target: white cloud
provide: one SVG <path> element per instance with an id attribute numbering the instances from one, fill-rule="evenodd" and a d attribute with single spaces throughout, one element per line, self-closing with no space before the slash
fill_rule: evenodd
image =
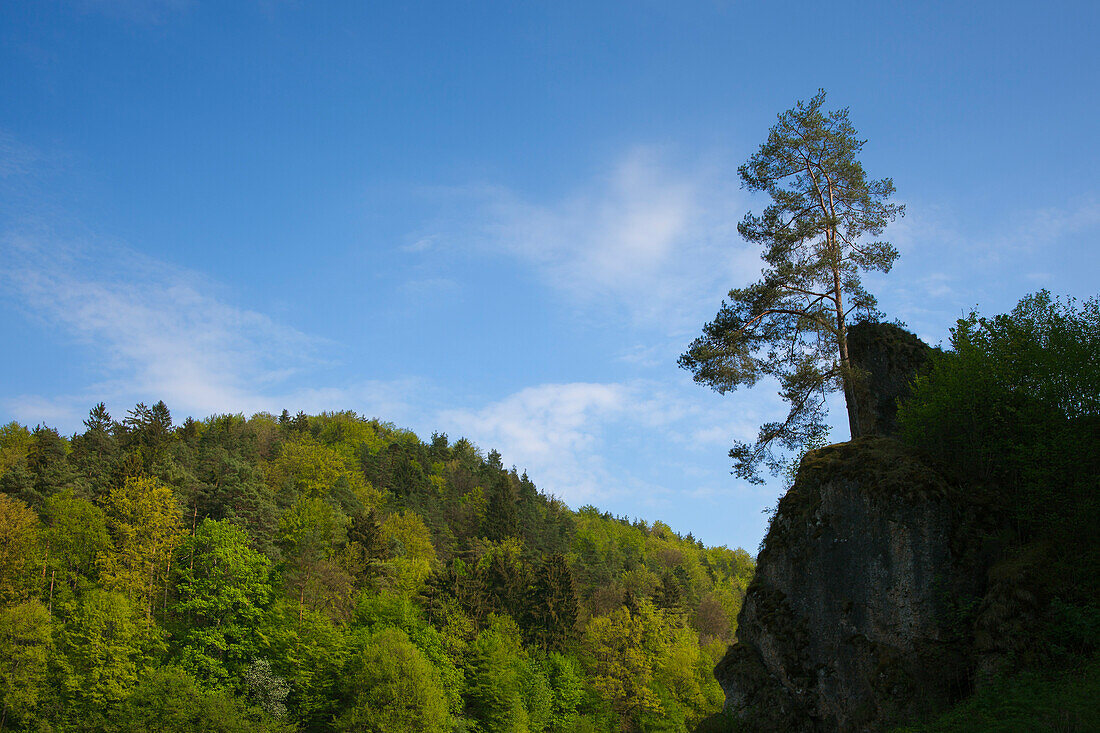
<path id="1" fill-rule="evenodd" d="M 436 235 L 431 235 L 420 237 L 398 247 L 400 251 L 411 253 L 417 253 L 429 251 L 437 246 L 439 237 Z"/>
<path id="2" fill-rule="evenodd" d="M 406 412 L 401 394 L 411 393 L 412 385 L 371 381 L 337 389 L 294 388 L 293 378 L 322 364 L 316 356 L 319 340 L 257 312 L 232 305 L 208 294 L 217 288 L 190 272 L 161 263 L 122 247 L 102 245 L 69 246 L 44 236 L 9 235 L 0 245 L 6 265 L 0 277 L 0 290 L 13 296 L 12 301 L 47 328 L 59 328 L 88 347 L 87 358 L 104 376 L 81 393 L 45 399 L 34 395 L 7 395 L 7 407 L 22 420 L 54 419 L 74 427 L 75 417 L 102 399 L 126 407 L 137 401 L 164 400 L 175 413 L 205 416 L 213 413 L 294 410 L 318 411 L 353 408 L 386 417 Z"/>
<path id="3" fill-rule="evenodd" d="M 674 456 L 683 457 L 683 446 L 712 454 L 714 444 L 728 444 L 733 435 L 746 440 L 755 434 L 756 427 L 745 421 L 754 417 L 755 409 L 742 405 L 742 419 L 729 420 L 730 403 L 700 400 L 692 385 L 667 386 L 643 381 L 624 383 L 589 383 L 547 384 L 526 388 L 480 408 L 441 411 L 437 420 L 453 435 L 464 435 L 482 447 L 499 449 L 505 464 L 525 469 L 540 488 L 561 497 L 573 506 L 629 495 L 639 500 L 654 501 L 694 487 L 687 468 L 673 464 Z M 634 463 L 640 471 L 623 473 Z M 647 454 L 642 460 L 632 461 L 641 451 Z"/>
<path id="4" fill-rule="evenodd" d="M 542 385 L 524 389 L 499 401 L 476 410 L 445 410 L 440 413 L 440 422 L 454 434 L 466 435 L 480 445 L 500 451 L 507 465 L 523 466 L 541 487 L 571 502 L 585 503 L 608 492 L 611 481 L 605 459 L 601 456 L 607 423 L 619 419 L 630 404 L 631 391 L 622 385 L 575 383 Z"/>
<path id="5" fill-rule="evenodd" d="M 536 201 L 515 191 L 495 186 L 473 186 L 449 193 L 471 203 L 453 226 L 460 230 L 447 236 L 436 235 L 432 242 L 474 240 L 494 251 L 512 255 L 534 268 L 548 283 L 581 304 L 603 313 L 610 302 L 639 325 L 658 326 L 668 333 L 697 328 L 702 319 L 716 311 L 722 295 L 731 288 L 756 279 L 761 269 L 757 251 L 740 240 L 735 225 L 749 207 L 734 181 L 722 176 L 717 165 L 675 166 L 657 150 L 639 147 L 627 153 L 605 174 L 552 201 Z"/>
<path id="6" fill-rule="evenodd" d="M 1095 197 L 1087 196 L 1064 205 L 1017 210 L 1014 215 L 1000 222 L 969 221 L 949 207 L 921 202 L 908 202 L 907 216 L 890 225 L 885 237 L 897 246 L 903 259 L 909 256 L 927 258 L 929 249 L 972 261 L 992 264 L 1015 258 L 1024 252 L 1032 252 L 1070 236 L 1100 227 L 1100 202 Z"/>

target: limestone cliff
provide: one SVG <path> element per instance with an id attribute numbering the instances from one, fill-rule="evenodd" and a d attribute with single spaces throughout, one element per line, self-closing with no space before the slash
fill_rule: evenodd
<path id="1" fill-rule="evenodd" d="M 941 709 L 967 692 L 972 673 L 970 656 L 960 644 L 954 620 L 958 599 L 979 597 L 985 571 L 958 542 L 959 506 L 948 485 L 893 439 L 870 437 L 814 451 L 804 458 L 795 485 L 780 501 L 740 615 L 736 643 L 715 670 L 727 697 L 726 708 L 749 724 L 750 730 L 831 731 L 876 731 L 893 722 Z"/>
<path id="2" fill-rule="evenodd" d="M 975 665 L 959 622 L 960 610 L 982 595 L 986 566 L 976 548 L 967 546 L 963 525 L 974 517 L 964 500 L 940 476 L 889 435 L 896 432 L 897 401 L 908 394 L 910 381 L 932 350 L 912 334 L 889 324 L 856 324 L 849 331 L 850 354 L 859 379 L 856 397 L 863 438 L 808 453 L 802 461 L 795 484 L 779 502 L 739 618 L 737 640 L 714 671 L 726 694 L 726 707 L 751 731 L 877 731 L 899 721 L 939 710 L 968 692 Z"/>

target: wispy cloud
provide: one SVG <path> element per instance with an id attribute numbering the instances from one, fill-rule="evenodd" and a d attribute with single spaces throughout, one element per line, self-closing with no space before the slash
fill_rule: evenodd
<path id="1" fill-rule="evenodd" d="M 728 406 L 718 407 L 691 393 L 692 387 L 663 385 L 642 381 L 623 383 L 584 383 L 546 384 L 526 388 L 480 408 L 443 410 L 437 419 L 452 435 L 465 435 L 481 446 L 498 448 L 506 464 L 524 467 L 539 486 L 575 505 L 603 501 L 628 494 L 639 500 L 656 500 L 693 487 L 693 481 L 685 476 L 682 468 L 660 458 L 662 450 L 683 459 L 685 448 L 700 455 L 713 452 L 715 444 L 727 446 L 732 436 L 747 438 L 756 427 L 748 422 L 756 412 L 751 406 L 736 420 L 729 419 Z M 643 453 L 647 458 L 637 464 L 658 470 L 647 474 L 624 472 L 632 457 Z"/>
<path id="2" fill-rule="evenodd" d="M 608 493 L 612 488 L 610 472 L 602 455 L 607 424 L 620 418 L 630 404 L 630 390 L 622 385 L 576 383 L 543 385 L 524 389 L 501 400 L 478 409 L 441 411 L 441 423 L 455 434 L 466 435 L 480 445 L 499 449 L 506 463 L 525 467 L 539 485 L 571 502 L 585 502 Z"/>
<path id="3" fill-rule="evenodd" d="M 38 153 L 34 149 L 20 141 L 8 132 L 0 129 L 0 179 L 18 176 L 28 173 L 38 158 Z"/>
<path id="4" fill-rule="evenodd" d="M 1091 195 L 1060 205 L 1017 210 L 1010 218 L 995 222 L 970 220 L 948 207 L 924 202 L 908 202 L 908 216 L 890 225 L 886 235 L 899 249 L 903 258 L 929 248 L 989 264 L 1010 261 L 1074 235 L 1100 228 L 1100 201 Z"/>
<path id="5" fill-rule="evenodd" d="M 175 412 L 203 416 L 217 412 L 251 412 L 287 408 L 314 411 L 354 407 L 377 408 L 380 415 L 395 413 L 402 403 L 398 396 L 410 386 L 368 381 L 337 389 L 298 388 L 293 385 L 304 371 L 323 365 L 317 355 L 321 341 L 253 310 L 235 306 L 209 293 L 218 289 L 194 273 L 159 262 L 124 247 L 102 244 L 69 245 L 45 234 L 8 234 L 0 244 L 6 265 L 0 276 L 0 290 L 12 304 L 47 328 L 57 329 L 87 347 L 87 358 L 103 377 L 80 394 L 44 398 L 33 395 L 7 395 L 7 407 L 24 420 L 54 419 L 71 425 L 73 411 L 84 411 L 95 401 L 165 400 Z"/>
<path id="6" fill-rule="evenodd" d="M 1100 202 L 1094 195 L 1086 195 L 1062 205 L 1020 209 L 996 222 L 958 211 L 949 206 L 923 202 L 908 202 L 908 216 L 890 226 L 885 235 L 902 253 L 891 274 L 870 274 L 864 279 L 870 291 L 878 295 L 886 315 L 903 319 L 924 338 L 934 343 L 947 339 L 949 326 L 975 308 L 985 313 L 1009 309 L 1022 295 L 1038 287 L 1055 286 L 1072 295 L 1095 293 L 1095 283 L 1087 276 L 1096 266 L 1095 250 L 1081 246 L 1081 237 L 1094 237 L 1100 230 Z"/>
<path id="7" fill-rule="evenodd" d="M 761 267 L 756 253 L 739 239 L 735 225 L 747 209 L 747 201 L 735 183 L 710 164 L 674 165 L 670 156 L 652 148 L 637 147 L 624 155 L 606 172 L 555 199 L 541 201 L 500 186 L 471 186 L 448 193 L 465 201 L 465 219 L 452 225 L 459 231 L 434 236 L 432 244 L 448 241 L 474 242 L 489 250 L 513 256 L 536 270 L 548 283 L 580 304 L 605 312 L 609 304 L 629 316 L 636 325 L 657 326 L 667 332 L 697 327 L 701 313 L 715 311 L 722 294 L 732 286 L 755 278 Z M 408 250 L 423 249 L 420 237 Z"/>
<path id="8" fill-rule="evenodd" d="M 1100 201 L 1090 197 L 1069 204 L 1063 207 L 1045 207 L 1024 213 L 1010 236 L 1018 236 L 1023 245 L 1039 246 L 1061 238 L 1100 228 Z"/>

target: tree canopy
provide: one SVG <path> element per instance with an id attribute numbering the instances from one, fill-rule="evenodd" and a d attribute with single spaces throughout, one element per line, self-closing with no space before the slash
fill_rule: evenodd
<path id="1" fill-rule="evenodd" d="M 260 731 L 415 730 L 553 733 L 665 730 L 685 732 L 721 707 L 721 690 L 710 671 L 726 649 L 754 565 L 745 551 L 705 546 L 659 522 L 630 521 L 590 507 L 574 512 L 503 462 L 499 453 L 436 434 L 428 444 L 409 431 L 347 412 L 292 417 L 219 415 L 174 426 L 167 406 L 159 402 L 115 422 L 102 403 L 93 408 L 82 434 L 65 438 L 49 427 L 0 426 L 0 730 L 255 730 Z M 640 708 L 623 699 L 623 674 L 640 675 L 629 687 L 648 702 Z M 616 664 L 609 655 L 629 646 L 629 664 Z"/>

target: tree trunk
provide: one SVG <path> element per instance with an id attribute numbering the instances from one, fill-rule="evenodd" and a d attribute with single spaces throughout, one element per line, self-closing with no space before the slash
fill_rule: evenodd
<path id="1" fill-rule="evenodd" d="M 848 350 L 843 296 L 840 277 L 840 254 L 835 239 L 835 233 L 830 232 L 830 237 L 836 262 L 832 265 L 834 294 L 834 301 L 836 308 L 837 340 L 842 382 L 849 422 L 850 438 L 854 439 L 860 436 L 860 431 L 857 405 Z"/>

